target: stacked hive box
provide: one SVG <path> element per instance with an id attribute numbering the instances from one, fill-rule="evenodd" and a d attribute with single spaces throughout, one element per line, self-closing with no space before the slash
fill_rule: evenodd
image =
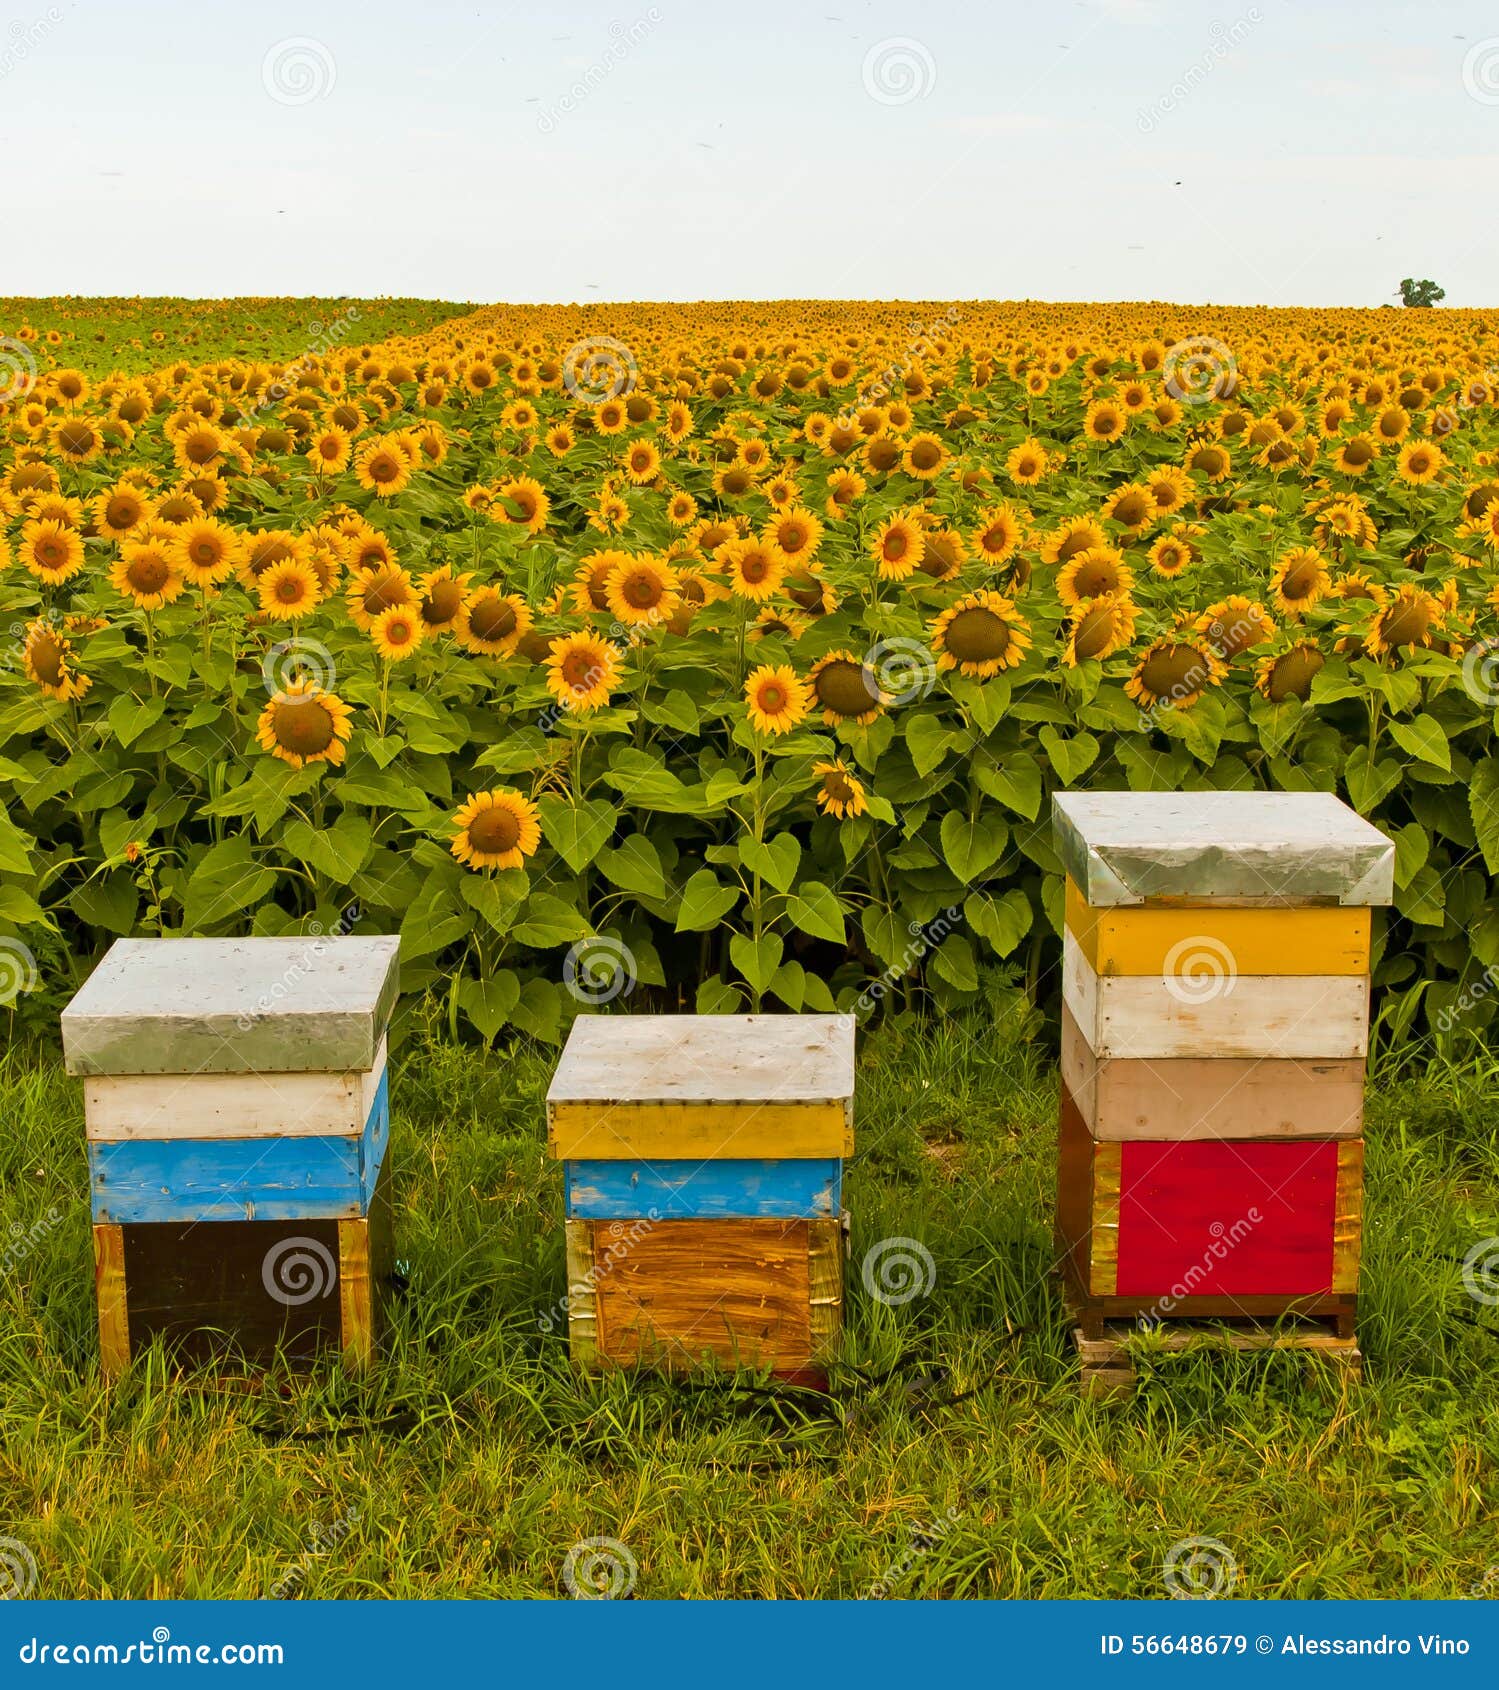
<path id="1" fill-rule="evenodd" d="M 1097 792 L 1057 794 L 1054 816 L 1058 846 L 1067 872 L 1058 1233 L 1067 1284 L 1084 1339 L 1103 1338 L 1105 1321 L 1119 1317 L 1323 1317 L 1331 1337 L 1351 1344 L 1360 1246 L 1363 1078 L 1367 1038 L 1371 906 L 1390 902 L 1393 843 L 1327 794 Z"/>
<path id="2" fill-rule="evenodd" d="M 843 1246 L 841 1214 L 842 1161 L 852 1151 L 853 1025 L 830 1015 L 583 1017 L 575 1022 L 547 1100 L 550 1152 L 566 1164 L 568 1311 L 572 1355 L 580 1365 L 741 1366 L 799 1382 L 818 1383 L 841 1326 Z"/>
<path id="3" fill-rule="evenodd" d="M 384 1033 L 396 997 L 398 938 L 118 940 L 61 1017 L 68 1072 L 84 1076 L 102 1364 L 114 1375 L 157 1336 L 190 1361 L 232 1352 L 261 1364 L 277 1353 L 305 1360 L 331 1344 L 356 1368 L 370 1361 L 379 1334 L 381 1289 L 389 1275 L 390 1219 L 386 1158 L 390 1111 Z"/>

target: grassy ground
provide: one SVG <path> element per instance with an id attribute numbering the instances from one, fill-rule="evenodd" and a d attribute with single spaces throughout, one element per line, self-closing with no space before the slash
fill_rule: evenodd
<path id="1" fill-rule="evenodd" d="M 876 1372 L 906 1356 L 920 1363 L 872 1389 L 848 1374 L 831 1403 L 759 1394 L 743 1386 L 578 1380 L 538 1317 L 564 1293 L 560 1179 L 542 1151 L 547 1055 L 479 1057 L 414 1035 L 400 1056 L 394 1091 L 397 1246 L 412 1279 L 386 1366 L 364 1385 L 329 1367 L 246 1398 L 171 1379 L 157 1356 L 108 1389 L 97 1374 L 80 1086 L 14 1049 L 0 1061 L 0 1320 L 0 1531 L 35 1556 L 41 1596 L 252 1597 L 293 1589 L 306 1597 L 564 1595 L 567 1551 L 585 1538 L 615 1539 L 635 1562 L 637 1596 L 1162 1596 L 1166 1553 L 1189 1536 L 1218 1539 L 1236 1563 L 1238 1596 L 1455 1596 L 1499 1591 L 1499 1314 L 1465 1293 L 1460 1263 L 1475 1242 L 1499 1233 L 1499 1141 L 1480 1073 L 1386 1077 L 1372 1090 L 1363 1338 L 1367 1382 L 1349 1389 L 1289 1357 L 1168 1359 L 1122 1409 L 1082 1403 L 1048 1268 L 1056 1084 L 1047 1046 L 950 1023 L 936 1031 L 871 1038 L 860 1057 L 859 1154 L 845 1188 L 854 1223 L 846 1358 Z M 857 1266 L 871 1243 L 894 1234 L 921 1238 L 938 1266 L 932 1295 L 890 1310 L 865 1295 Z"/>

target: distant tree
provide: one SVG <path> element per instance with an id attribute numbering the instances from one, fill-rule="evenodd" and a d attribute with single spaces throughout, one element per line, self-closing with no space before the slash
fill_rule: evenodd
<path id="1" fill-rule="evenodd" d="M 1399 293 L 1404 305 L 1408 307 L 1430 307 L 1442 300 L 1445 296 L 1445 289 L 1429 279 L 1416 280 L 1411 278 L 1404 278 L 1399 285 Z"/>

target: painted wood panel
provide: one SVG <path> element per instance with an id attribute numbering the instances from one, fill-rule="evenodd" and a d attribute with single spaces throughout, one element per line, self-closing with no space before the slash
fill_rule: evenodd
<path id="1" fill-rule="evenodd" d="M 1088 906 L 1074 880 L 1066 880 L 1065 920 L 1088 960 L 1099 975 L 1208 976 L 1226 972 L 1238 975 L 1364 975 L 1369 971 L 1372 912 L 1365 908 L 1250 908 L 1238 907 L 1182 908 L 1157 905 L 1116 908 Z"/>
<path id="2" fill-rule="evenodd" d="M 362 1216 L 368 1209 L 387 1148 L 389 1129 L 388 1080 L 382 1073 L 368 1120 L 359 1136 L 92 1141 L 88 1147 L 94 1220 L 98 1222 L 137 1223 L 268 1221 Z"/>
<path id="3" fill-rule="evenodd" d="M 549 1151 L 553 1157 L 570 1160 L 787 1160 L 847 1157 L 854 1151 L 851 1102 L 755 1104 L 705 1103 L 612 1104 L 548 1102 Z"/>
<path id="4" fill-rule="evenodd" d="M 61 1015 L 67 1072 L 82 1075 L 342 1071 L 371 1069 L 398 993 L 398 936 L 317 936 L 302 938 L 119 938 Z"/>
<path id="5" fill-rule="evenodd" d="M 1133 1139 L 1182 1140 L 1196 1139 L 1355 1138 L 1362 1132 L 1365 1080 L 1365 1059 L 1357 1057 L 1338 1060 L 1176 1057 L 1164 1059 L 1098 1058 L 1065 1004 L 1061 1028 L 1061 1078 L 1094 1139 L 1117 1141 Z"/>
<path id="6" fill-rule="evenodd" d="M 393 1256 L 388 1172 L 377 1183 L 367 1217 L 356 1222 L 321 1219 L 108 1225 L 95 1227 L 96 1258 L 106 1265 L 98 1274 L 102 1364 L 111 1377 L 159 1338 L 175 1363 L 196 1364 L 241 1361 L 264 1367 L 277 1358 L 303 1365 L 325 1354 L 341 1355 L 352 1368 L 368 1367 L 383 1327 Z"/>
<path id="7" fill-rule="evenodd" d="M 569 1303 L 574 1357 L 580 1364 L 653 1365 L 672 1370 L 707 1364 L 784 1372 L 807 1369 L 825 1361 L 842 1323 L 842 1230 L 837 1220 L 742 1219 L 713 1221 L 671 1220 L 654 1223 L 624 1242 L 606 1222 L 569 1221 Z"/>
<path id="8" fill-rule="evenodd" d="M 386 1067 L 386 1041 L 382 1037 L 373 1067 L 365 1071 L 167 1075 L 92 1076 L 84 1081 L 86 1135 L 98 1140 L 294 1136 L 336 1136 L 359 1133 L 368 1119 Z"/>
<path id="9" fill-rule="evenodd" d="M 647 1216 L 663 1219 L 742 1218 L 754 1217 L 795 1218 L 833 1217 L 840 1213 L 842 1164 L 838 1159 L 772 1160 L 719 1160 L 700 1162 L 569 1161 L 565 1166 L 566 1212 L 570 1218 L 620 1219 Z"/>
<path id="10" fill-rule="evenodd" d="M 1225 980 L 1210 997 L 1158 977 L 1098 975 L 1073 934 L 1064 934 L 1063 999 L 1096 1056 L 1150 1059 L 1182 1057 L 1312 1059 L 1362 1058 L 1366 1054 L 1369 985 L 1366 976 L 1242 976 Z"/>
<path id="11" fill-rule="evenodd" d="M 1394 843 L 1333 794 L 1254 791 L 1168 792 L 1094 791 L 1055 793 L 1053 800 L 1054 838 L 1066 870 L 1093 906 L 1135 905 L 1151 899 L 1238 904 L 1300 904 L 1387 905 L 1393 900 Z"/>

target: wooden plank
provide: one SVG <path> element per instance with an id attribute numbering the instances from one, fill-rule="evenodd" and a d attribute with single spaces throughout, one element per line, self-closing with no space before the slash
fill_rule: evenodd
<path id="1" fill-rule="evenodd" d="M 376 1352 L 378 1314 L 371 1264 L 370 1222 L 363 1217 L 338 1221 L 338 1280 L 340 1303 L 340 1335 L 342 1359 L 347 1369 L 355 1373 L 366 1372 L 373 1364 Z"/>
<path id="2" fill-rule="evenodd" d="M 86 1135 L 96 1140 L 297 1136 L 336 1136 L 359 1133 L 370 1116 L 386 1066 L 386 1040 L 382 1037 L 371 1070 L 336 1072 L 93 1076 L 84 1081 Z"/>
<path id="3" fill-rule="evenodd" d="M 548 1095 L 548 1103 L 802 1105 L 850 1102 L 854 1088 L 854 1018 L 831 1015 L 752 1014 L 720 1016 L 674 1015 L 582 1016 L 574 1021 Z"/>
<path id="4" fill-rule="evenodd" d="M 846 1236 L 840 1217 L 812 1220 L 808 1227 L 808 1253 L 810 1342 L 814 1361 L 824 1363 L 833 1359 L 842 1330 Z"/>
<path id="5" fill-rule="evenodd" d="M 817 1360 L 813 1331 L 810 1227 L 837 1223 L 745 1219 L 716 1221 L 665 1221 L 645 1227 L 627 1245 L 610 1250 L 608 1223 L 584 1222 L 592 1231 L 598 1356 L 611 1365 L 655 1364 L 671 1369 L 708 1363 L 785 1371 L 807 1369 Z M 826 1315 L 819 1317 L 818 1341 L 825 1339 Z"/>
<path id="6" fill-rule="evenodd" d="M 1254 908 L 1223 906 L 1191 909 L 1158 905 L 1104 908 L 1087 905 L 1075 881 L 1066 878 L 1065 924 L 1099 975 L 1212 976 L 1223 971 L 1242 976 L 1364 975 L 1369 972 L 1372 913 L 1369 908 L 1316 907 Z"/>
<path id="7" fill-rule="evenodd" d="M 1093 907 L 1131 905 L 1158 898 L 1197 902 L 1302 904 L 1387 905 L 1393 900 L 1394 843 L 1331 793 L 1097 791 L 1056 793 L 1053 799 L 1054 837 L 1065 868 Z"/>
<path id="8" fill-rule="evenodd" d="M 1337 1161 L 1333 1259 L 1331 1289 L 1336 1292 L 1353 1293 L 1357 1290 L 1360 1269 L 1363 1198 L 1364 1142 L 1360 1139 L 1339 1143 Z"/>
<path id="9" fill-rule="evenodd" d="M 399 937 L 318 936 L 286 939 L 118 939 L 63 1012 L 61 1022 L 67 1071 L 78 1075 L 342 1071 L 371 1069 L 398 992 Z"/>
<path id="10" fill-rule="evenodd" d="M 137 1138 L 90 1142 L 88 1147 L 94 1219 L 100 1222 L 134 1223 L 358 1217 L 366 1214 L 385 1155 L 389 1129 L 388 1085 L 382 1073 L 368 1120 L 358 1136 L 142 1140 Z"/>
<path id="11" fill-rule="evenodd" d="M 548 1102 L 548 1143 L 551 1156 L 567 1160 L 716 1160 L 844 1158 L 853 1152 L 851 1104 L 844 1102 L 754 1104 L 732 1103 L 644 1103 Z"/>
<path id="12" fill-rule="evenodd" d="M 1061 1015 L 1061 1077 L 1093 1137 L 1103 1140 L 1294 1139 L 1355 1138 L 1363 1131 L 1365 1060 L 1357 1057 L 1337 1060 L 1175 1057 L 1163 1059 L 1097 1058 L 1065 1003 Z"/>
<path id="13" fill-rule="evenodd" d="M 116 1378 L 129 1364 L 131 1351 L 123 1231 L 119 1225 L 106 1224 L 93 1227 L 96 1299 L 99 1331 L 101 1370 L 106 1378 Z"/>
<path id="14" fill-rule="evenodd" d="M 1339 1145 L 1334 1142 L 1130 1142 L 1115 1147 L 1120 1154 L 1117 1263 L 1113 1285 L 1100 1284 L 1096 1270 L 1090 1289 L 1095 1295 L 1155 1296 L 1173 1304 L 1188 1297 L 1270 1295 L 1292 1298 L 1333 1292 L 1333 1253 Z M 1100 1245 L 1095 1221 L 1095 1264 Z M 1106 1199 L 1095 1198 L 1095 1214 Z"/>
<path id="15" fill-rule="evenodd" d="M 1064 935 L 1063 1000 L 1096 1056 L 1147 1059 L 1190 1057 L 1336 1060 L 1362 1057 L 1366 1054 L 1369 986 L 1367 977 L 1331 976 L 1278 977 L 1244 976 L 1228 980 L 1211 997 L 1188 992 L 1157 976 L 1099 976 L 1070 932 Z"/>
<path id="16" fill-rule="evenodd" d="M 565 1222 L 567 1278 L 567 1301 L 570 1356 L 575 1366 L 590 1371 L 599 1365 L 598 1318 L 593 1237 L 594 1223 L 584 1220 L 569 1220 Z"/>
<path id="17" fill-rule="evenodd" d="M 842 1163 L 836 1158 L 788 1160 L 641 1161 L 568 1161 L 565 1172 L 566 1212 L 572 1218 L 614 1219 L 647 1216 L 653 1219 L 745 1218 L 749 1217 L 800 1218 L 834 1217 L 840 1212 Z"/>
<path id="18" fill-rule="evenodd" d="M 1088 1290 L 1095 1296 L 1115 1295 L 1118 1287 L 1122 1221 L 1122 1145 L 1096 1142 L 1091 1149 L 1091 1202 L 1088 1245 L 1089 1257 Z"/>

